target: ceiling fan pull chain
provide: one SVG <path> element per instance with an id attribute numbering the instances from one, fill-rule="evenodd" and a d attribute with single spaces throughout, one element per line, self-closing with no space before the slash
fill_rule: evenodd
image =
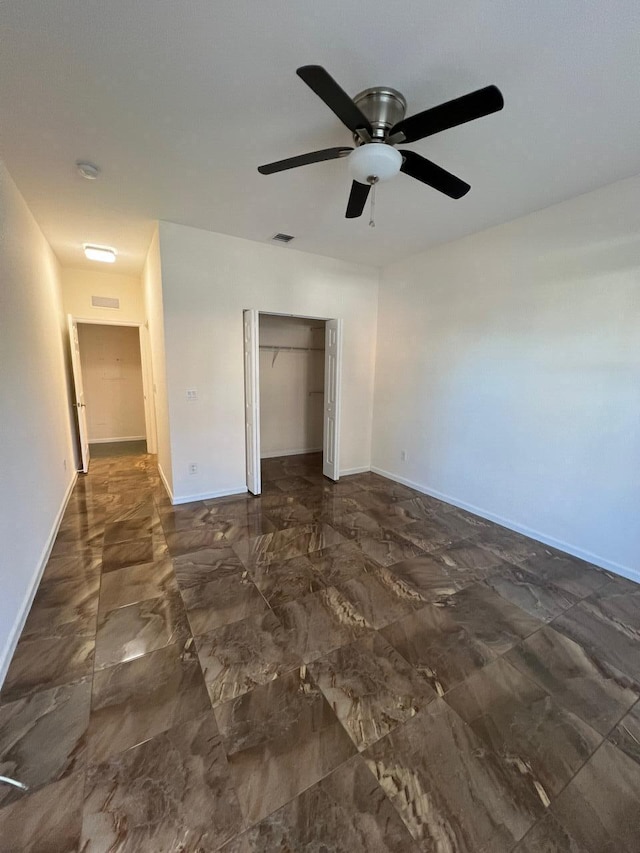
<path id="1" fill-rule="evenodd" d="M 377 178 L 370 178 L 372 188 L 371 193 L 371 203 L 370 214 L 369 227 L 375 228 L 375 198 L 376 190 Z"/>

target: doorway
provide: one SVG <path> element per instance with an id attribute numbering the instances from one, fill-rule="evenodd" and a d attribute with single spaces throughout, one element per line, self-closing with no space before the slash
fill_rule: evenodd
<path id="1" fill-rule="evenodd" d="M 339 479 L 339 439 L 340 363 L 342 321 L 336 319 L 301 317 L 248 310 L 244 313 L 245 380 L 245 417 L 247 464 L 247 489 L 254 494 L 260 494 L 262 489 L 261 464 L 266 459 L 317 454 L 322 460 L 322 473 L 334 481 Z"/>
<path id="2" fill-rule="evenodd" d="M 69 324 L 78 433 L 82 471 L 87 472 L 91 455 L 103 456 L 105 451 L 119 455 L 119 451 L 154 452 L 155 442 L 150 411 L 152 407 L 147 388 L 149 381 L 147 373 L 149 365 L 144 353 L 142 329 L 139 325 L 88 321 L 69 316 Z"/>

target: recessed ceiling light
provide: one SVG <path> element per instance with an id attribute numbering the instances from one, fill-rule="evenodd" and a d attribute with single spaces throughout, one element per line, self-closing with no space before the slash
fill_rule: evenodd
<path id="1" fill-rule="evenodd" d="M 100 173 L 100 168 L 96 165 L 87 161 L 76 161 L 77 172 L 84 178 L 88 180 L 96 180 Z"/>
<path id="2" fill-rule="evenodd" d="M 88 244 L 84 244 L 84 251 L 86 258 L 90 260 L 108 263 L 115 263 L 117 253 L 115 249 L 106 247 Z"/>

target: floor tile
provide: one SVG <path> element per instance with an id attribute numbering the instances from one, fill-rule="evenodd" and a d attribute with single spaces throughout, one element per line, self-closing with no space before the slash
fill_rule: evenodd
<path id="1" fill-rule="evenodd" d="M 234 575 L 245 570 L 244 565 L 233 549 L 229 547 L 209 548 L 175 557 L 173 563 L 176 578 L 181 589 L 196 586 L 225 576 Z"/>
<path id="2" fill-rule="evenodd" d="M 355 747 L 333 713 L 322 694 L 303 671 L 294 671 L 216 708 L 215 713 L 230 767 L 232 778 L 248 825 L 261 820 L 322 778 L 356 752 Z"/>
<path id="3" fill-rule="evenodd" d="M 291 638 L 273 612 L 269 611 L 217 629 L 196 638 L 199 659 L 213 706 L 237 697 L 260 685 L 275 679 L 279 675 L 300 666 L 301 659 L 291 646 Z"/>
<path id="4" fill-rule="evenodd" d="M 323 853 L 418 853 L 419 849 L 411 837 L 399 816 L 361 759 L 356 755 L 319 782 L 223 848 L 222 853 L 271 853 L 275 851 L 316 851 Z"/>
<path id="5" fill-rule="evenodd" d="M 425 602 L 418 593 L 387 569 L 381 568 L 376 572 L 364 573 L 357 577 L 347 581 L 338 587 L 339 591 L 363 617 L 366 622 L 374 628 L 381 628 L 424 606 Z"/>
<path id="6" fill-rule="evenodd" d="M 151 536 L 147 536 L 134 541 L 106 545 L 103 550 L 103 571 L 106 572 L 129 566 L 153 562 L 154 556 L 153 540 Z"/>
<path id="7" fill-rule="evenodd" d="M 497 654 L 501 655 L 519 641 L 541 627 L 541 621 L 502 598 L 489 588 L 481 584 L 475 584 L 465 588 L 441 603 L 441 607 L 451 609 L 457 623 L 464 627 L 469 635 L 479 640 Z"/>
<path id="8" fill-rule="evenodd" d="M 101 615 L 108 611 L 151 598 L 172 594 L 176 592 L 178 588 L 172 563 L 169 557 L 156 562 L 137 565 L 111 571 L 104 574 L 101 581 L 99 604 L 99 614 Z"/>
<path id="9" fill-rule="evenodd" d="M 380 630 L 381 634 L 428 682 L 437 693 L 441 695 L 495 658 L 495 652 L 479 639 L 469 635 L 455 619 L 451 609 L 428 605 L 421 610 Z"/>
<path id="10" fill-rule="evenodd" d="M 359 751 L 369 746 L 425 707 L 436 695 L 427 683 L 395 650 L 379 633 L 373 633 L 310 664 L 309 671 Z"/>
<path id="11" fill-rule="evenodd" d="M 190 627 L 180 595 L 177 590 L 165 596 L 149 599 L 108 611 L 100 619 L 96 637 L 95 666 L 96 670 L 133 660 L 151 652 L 190 637 Z"/>
<path id="12" fill-rule="evenodd" d="M 613 743 L 621 750 L 640 764 L 640 701 L 633 708 L 619 723 L 610 735 L 609 740 Z"/>
<path id="13" fill-rule="evenodd" d="M 84 583 L 100 575 L 102 563 L 102 549 L 90 549 L 72 554 L 49 558 L 40 584 L 74 581 L 79 580 Z"/>
<path id="14" fill-rule="evenodd" d="M 602 736 L 584 722 L 557 703 L 540 687 L 503 659 L 498 659 L 447 693 L 446 701 L 470 726 L 477 735 L 507 763 L 515 764 L 545 807 L 559 793 L 602 741 Z"/>
<path id="15" fill-rule="evenodd" d="M 266 600 L 272 607 L 292 601 L 323 588 L 324 585 L 313 570 L 311 562 L 307 556 L 302 556 L 283 561 L 273 561 L 268 563 L 258 564 L 251 570 L 251 577 Z"/>
<path id="16" fill-rule="evenodd" d="M 444 547 L 432 553 L 435 560 L 443 564 L 446 569 L 457 572 L 462 576 L 481 580 L 491 576 L 505 566 L 505 562 L 494 553 L 472 541 L 464 540 Z M 453 513 L 445 517 L 448 518 L 452 517 Z"/>
<path id="17" fill-rule="evenodd" d="M 325 548 L 307 555 L 313 572 L 323 586 L 333 586 L 347 581 L 373 569 L 377 569 L 378 564 L 367 557 L 356 543 L 352 542 L 345 543 Z"/>
<path id="18" fill-rule="evenodd" d="M 21 636 L 25 638 L 76 636 L 95 634 L 100 580 L 98 574 L 76 579 L 42 585 L 36 594 Z"/>
<path id="19" fill-rule="evenodd" d="M 412 835 L 424 850 L 471 851 L 475 853 L 507 853 L 544 811 L 539 799 L 530 789 L 526 780 L 514 764 L 505 762 L 489 749 L 442 699 L 437 698 L 416 716 L 362 753 L 370 769 L 400 814 Z"/>
<path id="20" fill-rule="evenodd" d="M 622 716 L 636 701 L 640 693 L 640 685 L 617 670 L 592 656 L 586 649 L 550 627 L 544 627 L 510 650 L 506 656 L 507 660 L 532 679 L 564 706 L 602 734 L 607 735 Z"/>
<path id="21" fill-rule="evenodd" d="M 555 551 L 541 548 L 539 553 L 526 559 L 522 563 L 522 567 L 541 580 L 549 582 L 578 598 L 586 597 L 606 584 L 610 577 L 605 572 L 583 561 Z"/>
<path id="22" fill-rule="evenodd" d="M 434 555 L 424 555 L 407 560 L 403 560 L 388 567 L 388 571 L 392 572 L 401 581 L 415 590 L 425 601 L 436 602 L 453 594 L 476 580 L 476 574 L 450 567 L 434 558 Z"/>
<path id="23" fill-rule="evenodd" d="M 618 669 L 635 680 L 640 682 L 640 629 L 633 624 L 626 624 L 619 609 L 612 607 L 610 602 L 602 602 L 596 598 L 591 597 L 581 601 L 569 610 L 560 615 L 551 623 L 554 628 L 581 645 L 594 657 Z"/>
<path id="24" fill-rule="evenodd" d="M 82 817 L 82 803 L 84 780 L 84 773 L 78 772 L 42 788 L 5 807 L 0 809 L 0 842 L 3 853 L 75 853 L 79 848 Z"/>
<path id="25" fill-rule="evenodd" d="M 637 853 L 640 834 L 640 765 L 606 741 L 602 745 L 551 806 L 551 812 L 580 847 L 588 853 Z"/>
<path id="26" fill-rule="evenodd" d="M 199 664 L 192 641 L 185 644 L 179 643 L 153 652 L 138 659 L 96 672 L 93 685 L 92 711 L 89 729 L 89 758 L 92 763 L 98 763 L 121 751 L 136 745 L 168 729 L 191 719 L 211 707 Z"/>
<path id="27" fill-rule="evenodd" d="M 210 580 L 206 583 L 182 589 L 182 594 L 192 631 L 194 635 L 202 634 L 217 628 L 243 619 L 249 616 L 266 612 L 267 604 L 246 571 Z"/>
<path id="28" fill-rule="evenodd" d="M 404 526 L 398 529 L 400 535 L 420 549 L 424 553 L 430 553 L 449 546 L 463 537 L 447 529 L 437 518 L 431 519 L 427 518 Z"/>
<path id="29" fill-rule="evenodd" d="M 550 582 L 543 577 L 514 565 L 509 565 L 495 573 L 486 579 L 485 583 L 504 598 L 516 605 L 541 621 L 548 622 L 572 606 L 578 601 L 577 597 Z"/>
<path id="30" fill-rule="evenodd" d="M 86 780 L 82 835 L 83 850 L 154 851 L 183 851 L 187 853 L 215 850 L 244 827 L 238 801 L 230 781 L 230 773 L 212 712 L 208 713 L 171 729 L 90 769 Z"/>
<path id="31" fill-rule="evenodd" d="M 246 540 L 242 540 L 234 543 L 234 549 L 247 568 L 253 568 L 256 564 L 275 561 L 281 561 L 313 552 L 334 545 L 344 542 L 344 537 L 327 524 L 309 524 L 272 533 Z"/>
<path id="32" fill-rule="evenodd" d="M 5 703 L 63 684 L 81 679 L 92 674 L 94 665 L 95 637 L 70 637 L 49 637 L 20 640 L 13 657 L 0 694 L 0 703 Z"/>
<path id="33" fill-rule="evenodd" d="M 168 532 L 166 535 L 167 546 L 172 557 L 197 551 L 203 549 L 218 548 L 229 548 L 229 542 L 225 539 L 222 531 L 218 531 L 208 526 L 201 526 L 175 532 Z"/>
<path id="34" fill-rule="evenodd" d="M 360 613 L 335 587 L 330 587 L 273 609 L 290 637 L 291 646 L 306 664 L 343 645 L 348 644 L 369 631 L 371 627 Z"/>
<path id="35" fill-rule="evenodd" d="M 31 791 L 62 778 L 78 770 L 83 770 L 86 754 L 86 730 L 88 725 L 91 696 L 91 680 L 87 677 L 81 681 L 42 691 L 24 699 L 0 706 L 0 774 L 19 781 L 28 786 Z M 21 791 L 7 785 L 0 785 L 0 807 L 25 796 Z"/>
<path id="36" fill-rule="evenodd" d="M 156 522 L 155 518 L 152 516 L 139 519 L 129 519 L 105 524 L 104 544 L 109 545 L 138 539 L 152 534 Z"/>
<path id="37" fill-rule="evenodd" d="M 311 510 L 299 503 L 292 503 L 270 509 L 267 513 L 268 520 L 279 530 L 295 527 L 305 524 L 313 523 L 316 520 L 314 514 Z"/>
<path id="38" fill-rule="evenodd" d="M 424 555 L 426 551 L 414 542 L 404 537 L 405 528 L 394 530 L 387 528 L 382 528 L 377 532 L 358 536 L 357 541 L 364 554 L 382 566 L 388 566 L 401 561 Z"/>

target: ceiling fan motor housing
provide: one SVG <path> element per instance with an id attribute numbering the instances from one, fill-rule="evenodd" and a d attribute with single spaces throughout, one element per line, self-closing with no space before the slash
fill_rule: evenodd
<path id="1" fill-rule="evenodd" d="M 391 128 L 404 118 L 407 106 L 406 100 L 402 94 L 396 90 L 388 87 L 375 87 L 364 90 L 354 97 L 354 102 L 370 122 L 372 129 L 372 138 L 377 141 L 384 141 L 388 135 Z M 364 142 L 358 134 L 353 134 L 357 146 Z"/>

